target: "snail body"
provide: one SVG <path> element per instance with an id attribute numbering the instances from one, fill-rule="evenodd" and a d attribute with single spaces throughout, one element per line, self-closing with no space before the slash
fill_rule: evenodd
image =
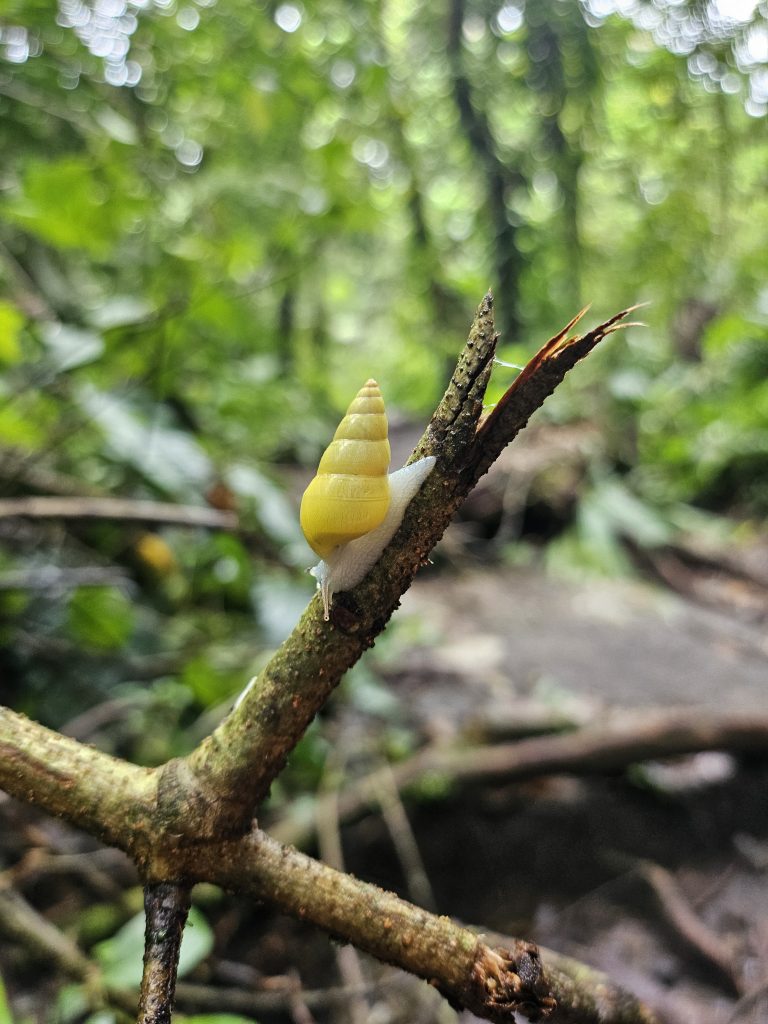
<path id="1" fill-rule="evenodd" d="M 369 379 L 353 400 L 320 461 L 317 473 L 303 494 L 300 516 L 301 527 L 309 544 L 322 560 L 311 570 L 322 593 L 325 621 L 329 619 L 332 594 L 337 591 L 351 589 L 365 577 L 398 529 L 406 508 L 434 466 L 435 457 L 427 457 L 389 475 L 390 451 L 384 402 L 377 381 Z"/>

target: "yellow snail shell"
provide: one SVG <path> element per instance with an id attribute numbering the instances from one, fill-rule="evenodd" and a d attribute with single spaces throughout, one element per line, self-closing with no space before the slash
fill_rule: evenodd
<path id="1" fill-rule="evenodd" d="M 321 459 L 317 473 L 303 495 L 300 514 L 301 527 L 310 546 L 323 559 L 311 570 L 322 593 L 325 621 L 329 619 L 332 594 L 337 591 L 351 589 L 367 575 L 399 527 L 407 506 L 433 468 L 435 457 L 425 458 L 389 475 L 390 452 L 384 403 L 377 381 L 369 379 L 353 400 Z"/>

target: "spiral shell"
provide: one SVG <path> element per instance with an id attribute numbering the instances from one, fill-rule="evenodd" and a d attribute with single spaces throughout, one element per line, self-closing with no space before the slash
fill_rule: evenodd
<path id="1" fill-rule="evenodd" d="M 388 476 L 390 453 L 384 404 L 377 381 L 369 379 L 350 405 L 320 463 L 316 474 L 303 495 L 300 515 L 301 527 L 309 544 L 322 560 L 310 571 L 316 578 L 322 597 L 325 621 L 329 620 L 332 597 L 335 591 L 351 589 L 364 579 L 397 531 L 409 503 L 434 467 L 436 459 L 431 456 L 410 464 Z"/>
<path id="2" fill-rule="evenodd" d="M 303 495 L 300 513 L 301 527 L 310 546 L 323 559 L 329 558 L 335 549 L 372 531 L 383 522 L 390 504 L 390 488 L 387 474 L 390 462 L 387 422 L 383 399 L 377 381 L 369 379 L 353 400 L 322 457 L 316 474 Z"/>

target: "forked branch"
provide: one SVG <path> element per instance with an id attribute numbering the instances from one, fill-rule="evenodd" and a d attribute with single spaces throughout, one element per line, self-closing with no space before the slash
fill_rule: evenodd
<path id="1" fill-rule="evenodd" d="M 233 713 L 186 760 L 171 767 L 163 780 L 170 798 L 165 809 L 181 833 L 203 827 L 207 835 L 242 834 L 289 754 L 341 678 L 382 631 L 403 594 L 473 486 L 575 363 L 618 327 L 631 310 L 625 310 L 582 337 L 569 335 L 579 316 L 540 350 L 487 418 L 483 419 L 483 399 L 490 378 L 498 337 L 494 329 L 492 296 L 488 293 L 479 307 L 468 338 L 448 387 L 410 461 L 432 454 L 438 459 L 435 469 L 410 505 L 400 528 L 374 569 L 353 591 L 336 595 L 331 623 L 323 623 L 319 599 L 313 600 L 295 630 L 258 677 L 254 679 Z M 198 811 L 192 816 L 183 796 L 193 788 Z"/>
<path id="2" fill-rule="evenodd" d="M 142 1022 L 168 1020 L 178 938 L 186 911 L 187 885 L 205 880 L 263 899 L 435 984 L 451 1000 L 490 1020 L 513 1022 L 515 1011 L 567 1024 L 649 1024 L 653 1017 L 628 995 L 605 1003 L 591 996 L 592 974 L 581 984 L 543 960 L 535 946 L 519 939 L 493 948 L 469 931 L 324 866 L 252 830 L 252 818 L 290 753 L 342 677 L 384 628 L 400 598 L 474 484 L 573 365 L 626 319 L 628 309 L 581 337 L 568 335 L 577 318 L 539 351 L 489 416 L 481 417 L 497 341 L 490 293 L 481 303 L 450 384 L 412 458 L 436 455 L 437 467 L 408 508 L 401 527 L 373 570 L 354 590 L 336 596 L 331 623 L 323 623 L 320 600 L 313 600 L 293 633 L 248 687 L 226 720 L 188 756 L 147 771 L 98 753 L 0 707 L 0 783 L 9 793 L 58 815 L 130 853 L 147 881 L 149 927 Z M 152 1007 L 151 994 L 160 992 L 158 1008 Z"/>

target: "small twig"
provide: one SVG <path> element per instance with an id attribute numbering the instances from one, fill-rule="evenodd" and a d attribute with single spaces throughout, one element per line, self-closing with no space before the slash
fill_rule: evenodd
<path id="1" fill-rule="evenodd" d="M 12 517 L 79 519 L 106 519 L 232 530 L 238 528 L 238 517 L 234 512 L 217 510 L 206 506 L 193 506 L 151 501 L 110 498 L 84 497 L 41 496 L 6 499 L 0 499 L 0 519 Z"/>
<path id="2" fill-rule="evenodd" d="M 215 1011 L 253 1015 L 285 1012 L 295 994 L 295 987 L 290 984 L 267 990 L 255 990 L 250 987 L 226 987 L 205 985 L 182 981 L 177 984 L 176 995 L 176 1004 L 187 1012 Z M 310 1010 L 325 1010 L 329 1007 L 346 1007 L 351 997 L 377 994 L 402 982 L 403 975 L 392 970 L 387 978 L 364 985 L 358 989 L 351 989 L 347 986 L 337 986 L 325 989 L 301 989 L 301 1002 Z"/>
<path id="3" fill-rule="evenodd" d="M 112 567 L 86 566 L 82 567 L 60 568 L 52 565 L 39 568 L 13 570 L 0 574 L 0 591 L 16 590 L 43 591 L 55 593 L 85 587 L 99 587 L 112 586 L 125 587 L 132 584 L 130 577 L 120 569 Z"/>
<path id="4" fill-rule="evenodd" d="M 81 741 L 88 741 L 97 730 L 120 721 L 128 717 L 139 709 L 144 709 L 152 701 L 152 693 L 136 690 L 128 696 L 109 699 L 95 705 L 64 723 L 60 730 L 62 734 Z"/>
<path id="5" fill-rule="evenodd" d="M 114 899 L 122 890 L 121 884 L 114 876 L 117 869 L 125 868 L 132 869 L 132 864 L 118 850 L 107 848 L 81 853 L 56 853 L 39 846 L 32 846 L 14 867 L 0 873 L 0 887 L 6 880 L 17 886 L 41 879 L 69 875 L 78 877 L 81 883 L 104 898 Z"/>
<path id="6" fill-rule="evenodd" d="M 409 896 L 417 903 L 426 909 L 435 912 L 436 902 L 426 869 L 412 828 L 405 809 L 390 765 L 385 763 L 376 774 L 377 795 L 381 812 L 406 877 Z"/>
<path id="7" fill-rule="evenodd" d="M 701 960 L 708 966 L 718 980 L 725 983 L 729 991 L 737 995 L 743 992 L 741 978 L 731 955 L 720 938 L 699 918 L 682 892 L 672 874 L 660 865 L 642 861 L 637 868 L 638 873 L 651 889 L 656 897 L 664 919 L 678 937 Z"/>
<path id="8" fill-rule="evenodd" d="M 752 1012 L 763 1000 L 768 1006 L 768 980 L 754 988 L 739 999 L 732 1011 L 725 1024 L 736 1024 L 740 1021 L 747 1021 L 746 1015 Z"/>
<path id="9" fill-rule="evenodd" d="M 345 869 L 336 799 L 337 791 L 335 782 L 331 781 L 337 774 L 337 768 L 343 768 L 346 758 L 343 746 L 338 753 L 330 758 L 325 771 L 321 789 L 325 790 L 328 800 L 324 807 L 322 817 L 317 817 L 318 841 L 321 856 L 326 863 L 342 873 Z M 366 981 L 358 953 L 353 946 L 343 945 L 335 949 L 335 957 L 340 976 L 344 986 L 351 992 L 363 994 L 350 995 L 345 1015 L 352 1024 L 365 1024 L 371 1011 L 364 994 Z"/>
<path id="10" fill-rule="evenodd" d="M 479 422 L 474 448 L 474 480 L 485 473 L 501 452 L 527 423 L 530 417 L 561 382 L 565 374 L 609 335 L 632 324 L 622 323 L 637 306 L 631 306 L 615 315 L 582 336 L 570 336 L 570 331 L 586 314 L 588 307 L 582 310 L 559 332 L 546 342 L 526 365 L 491 411 Z"/>
<path id="11" fill-rule="evenodd" d="M 137 1024 L 170 1024 L 176 983 L 181 941 L 190 905 L 190 887 L 170 882 L 160 882 L 146 885 L 144 892 L 144 902 L 146 915 L 144 968 L 141 986 Z"/>
<path id="12" fill-rule="evenodd" d="M 288 990 L 287 999 L 291 1014 L 294 1024 L 316 1024 L 315 1020 L 306 1002 L 299 974 L 297 970 L 293 968 L 288 975 L 293 984 Z"/>
<path id="13" fill-rule="evenodd" d="M 67 975 L 83 978 L 93 975 L 96 970 L 85 955 L 74 942 L 35 910 L 16 890 L 4 885 L 0 890 L 0 931 L 19 942 L 34 956 L 53 961 Z"/>

